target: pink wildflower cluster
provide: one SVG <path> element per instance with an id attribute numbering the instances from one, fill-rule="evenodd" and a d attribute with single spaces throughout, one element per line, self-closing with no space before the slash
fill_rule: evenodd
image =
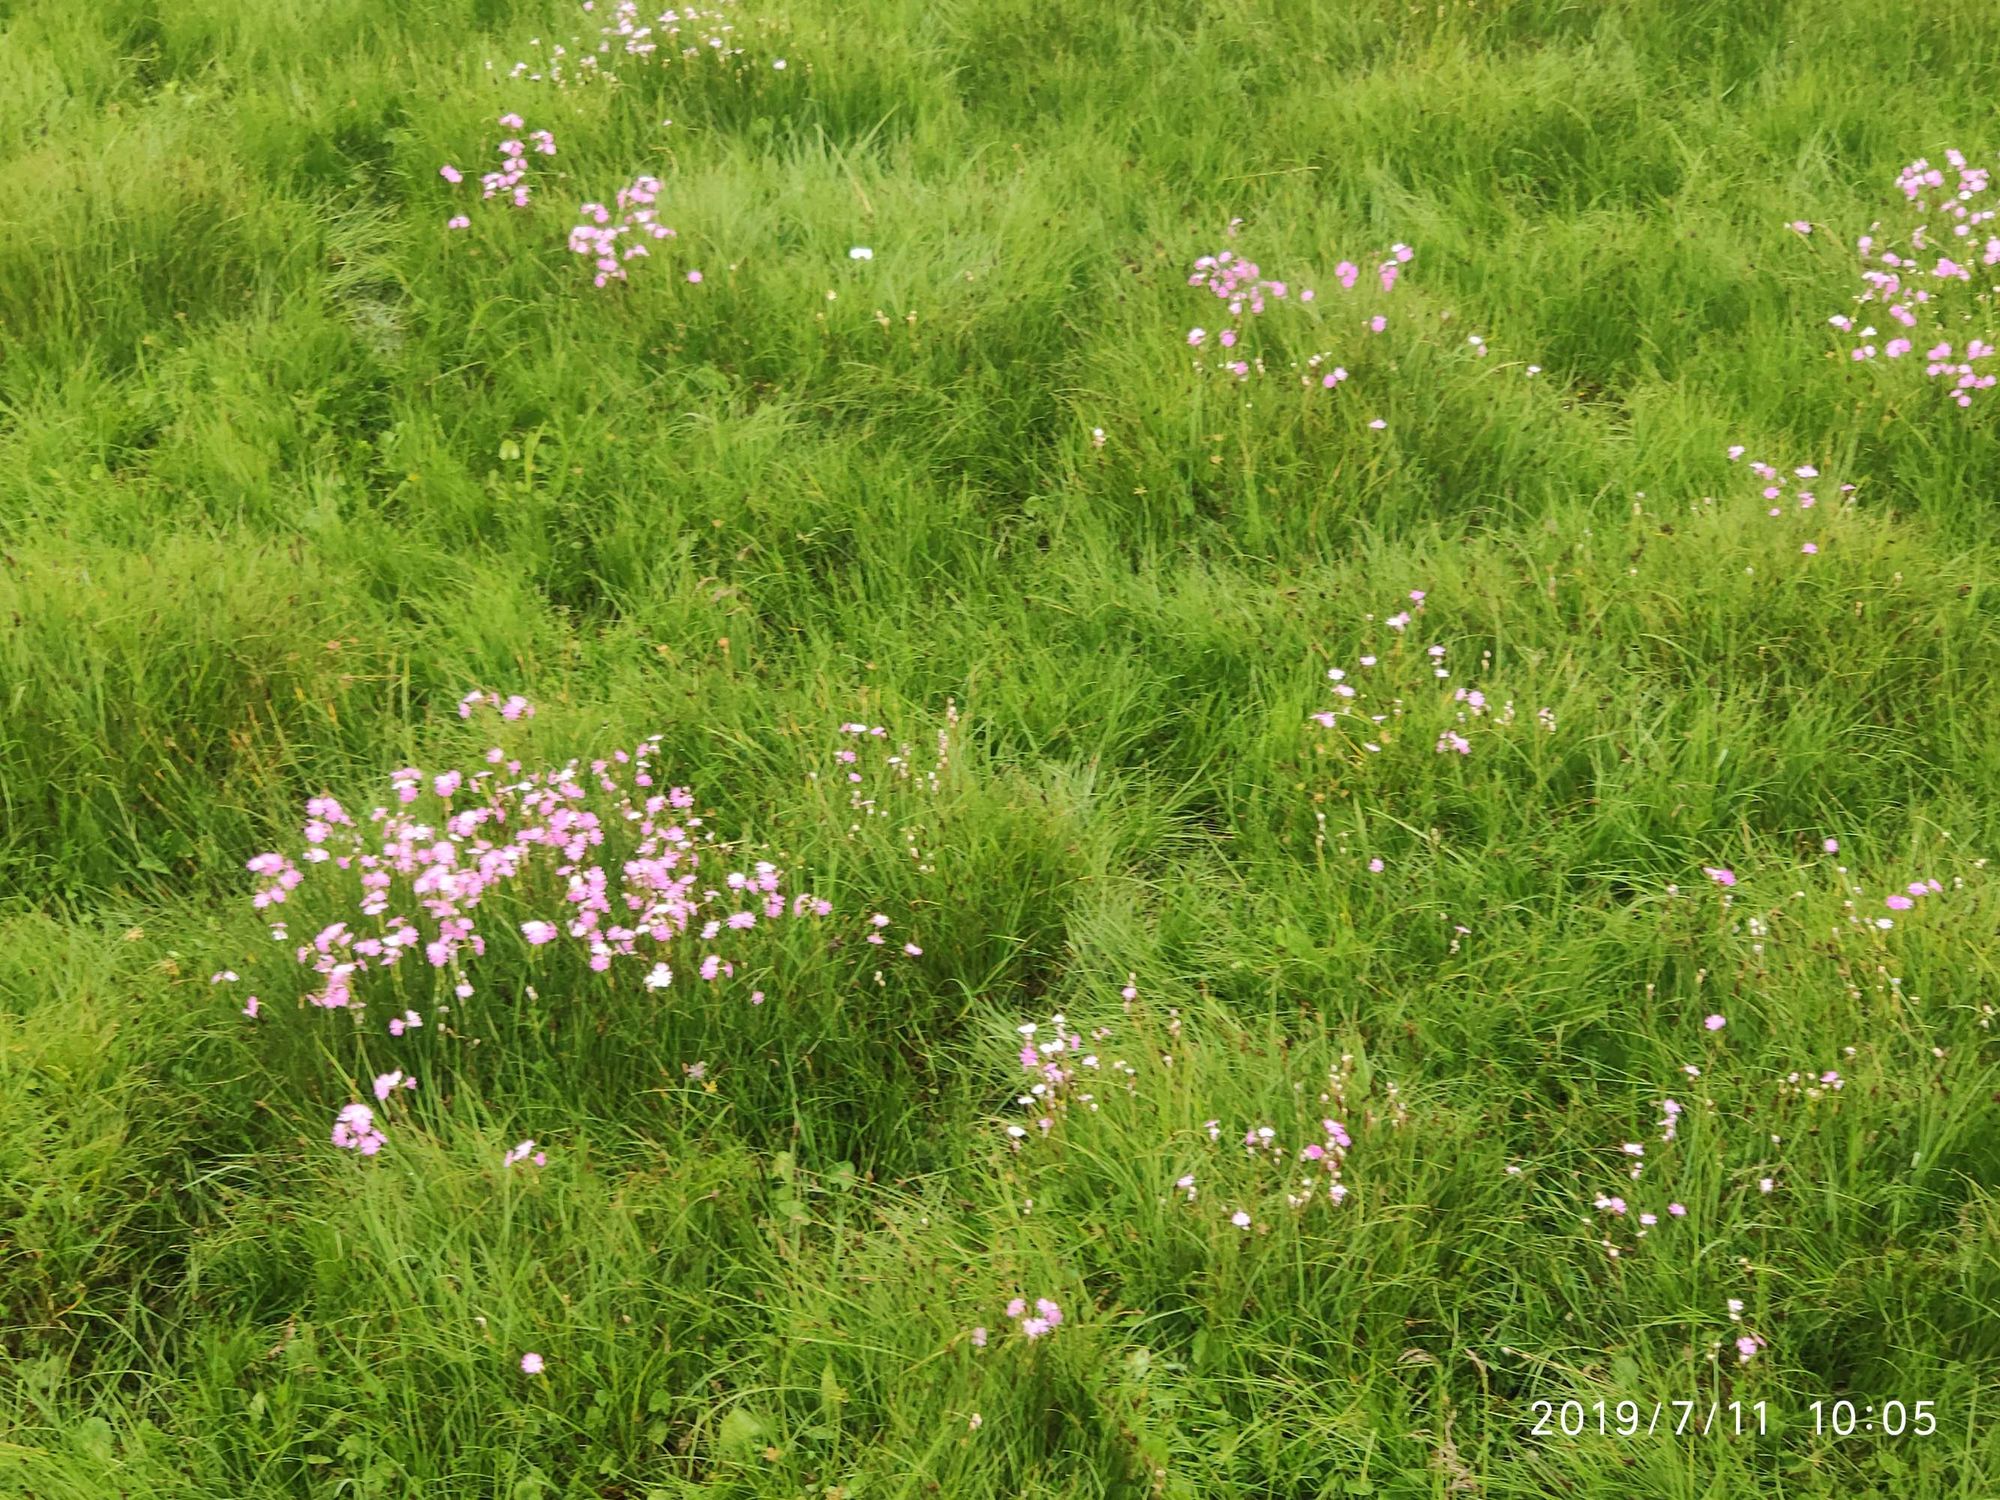
<path id="1" fill-rule="evenodd" d="M 294 953 L 324 981 L 309 999 L 327 1009 L 360 1005 L 354 986 L 369 969 L 390 969 L 413 951 L 451 978 L 458 998 L 471 996 L 467 964 L 487 951 L 477 909 L 497 890 L 531 891 L 546 868 L 562 890 L 554 911 L 515 924 L 523 939 L 537 948 L 567 938 L 585 952 L 590 969 L 603 973 L 619 958 L 651 964 L 677 940 L 709 945 L 724 931 L 737 932 L 786 915 L 826 915 L 830 904 L 805 894 L 786 900 L 777 868 L 765 861 L 721 875 L 718 888 L 705 887 L 702 845 L 715 842 L 698 817 L 681 817 L 695 802 L 688 787 L 657 788 L 652 766 L 660 736 L 604 760 L 526 775 L 498 749 L 487 752 L 488 770 L 426 774 L 414 767 L 393 773 L 390 782 L 401 811 L 373 808 L 367 835 L 335 800 L 316 797 L 309 805 L 303 858 L 351 877 L 362 928 L 335 920 Z M 733 963 L 711 950 L 693 965 L 704 982 L 733 973 Z M 279 883 L 297 884 L 297 870 L 276 854 L 251 861 L 252 870 L 279 867 Z M 597 850 L 629 840 L 621 858 L 607 861 Z M 391 1024 L 400 1031 L 423 1021 L 408 1011 Z"/>
<path id="2" fill-rule="evenodd" d="M 807 780 L 821 785 L 830 780 L 846 788 L 846 804 L 853 818 L 847 829 L 849 839 L 859 838 L 870 821 L 893 824 L 916 873 L 935 874 L 934 825 L 911 815 L 913 798 L 936 799 L 946 788 L 960 716 L 955 702 L 947 699 L 944 724 L 936 730 L 928 766 L 915 744 L 891 740 L 886 726 L 847 721 L 838 727 L 839 742 L 831 755 L 836 769 L 830 778 L 810 769 Z"/>
<path id="3" fill-rule="evenodd" d="M 564 43 L 531 38 L 527 46 L 537 59 L 516 61 L 507 72 L 510 79 L 552 83 L 559 88 L 596 81 L 617 84 L 619 64 L 645 66 L 710 57 L 723 61 L 741 56 L 744 49 L 733 44 L 734 25 L 728 20 L 734 0 L 724 0 L 715 9 L 692 5 L 675 6 L 647 19 L 636 0 L 619 0 L 609 9 L 610 23 L 600 26 L 593 40 L 573 35 Z M 585 0 L 580 9 L 587 15 L 596 13 L 596 0 Z"/>
<path id="4" fill-rule="evenodd" d="M 1821 470 L 1812 463 L 1799 464 L 1786 471 L 1760 460 L 1751 459 L 1748 466 L 1760 486 L 1760 498 L 1767 506 L 1767 515 L 1774 519 L 1790 514 L 1803 518 L 1819 505 Z M 1836 490 L 1842 505 L 1851 505 L 1856 485 L 1843 482 Z M 1731 463 L 1741 461 L 1748 450 L 1741 444 L 1733 444 L 1726 450 Z M 1815 555 L 1821 550 L 1817 541 L 1809 539 L 1802 542 L 1800 549 L 1804 555 Z M 1704 497 L 1704 504 L 1713 504 L 1712 498 Z"/>
<path id="5" fill-rule="evenodd" d="M 779 919 L 828 916 L 831 904 L 806 892 L 788 895 L 775 864 L 743 860 L 704 827 L 688 787 L 662 784 L 657 768 L 660 735 L 610 757 L 531 774 L 497 747 L 486 752 L 484 768 L 426 773 L 413 766 L 391 773 L 392 800 L 358 820 L 331 796 L 309 800 L 298 864 L 276 852 L 257 855 L 247 866 L 261 881 L 251 900 L 260 909 L 298 899 L 309 874 L 316 899 L 350 907 L 290 954 L 316 976 L 306 997 L 316 1007 L 363 1013 L 369 977 L 414 962 L 435 972 L 441 1012 L 473 995 L 472 970 L 496 931 L 514 933 L 530 947 L 567 946 L 596 974 L 627 963 L 642 971 L 647 989 L 667 989 L 676 975 L 666 959 L 685 953 L 684 969 L 708 984 L 734 975 L 727 944 Z M 426 1025 L 410 980 L 383 978 L 382 993 L 396 997 L 386 1031 L 395 1039 Z M 356 1104 L 342 1113 L 335 1143 L 373 1155 L 382 1142 L 371 1111 Z M 533 707 L 516 697 L 472 693 L 460 711 L 488 702 L 505 718 L 528 717 Z M 375 1078 L 377 1101 L 416 1084 L 398 1070 Z M 868 938 L 880 944 L 889 919 L 877 913 Z M 289 942 L 286 923 L 278 922 L 272 936 Z M 496 904 L 507 916 L 495 924 L 486 914 Z"/>
<path id="6" fill-rule="evenodd" d="M 1768 1347 L 1765 1337 L 1747 1330 L 1733 1339 L 1738 1365 L 1748 1364 L 1759 1352 Z M 1729 1321 L 1741 1325 L 1743 1320 L 1744 1302 L 1738 1298 L 1730 1298 L 1725 1300 Z"/>
<path id="7" fill-rule="evenodd" d="M 1946 887 L 1936 876 L 1911 880 L 1883 898 L 1883 906 L 1893 912 L 1910 912 L 1929 896 L 1942 894 Z M 1846 903 L 1849 924 L 1870 926 L 1886 932 L 1895 926 L 1895 919 L 1885 915 L 1863 918 L 1850 898 Z M 1838 841 L 1828 837 L 1822 846 L 1827 854 L 1838 854 Z M 1847 887 L 1850 897 L 1862 895 L 1864 888 L 1857 883 Z M 1851 873 L 1845 865 L 1835 867 L 1844 879 Z M 1964 884 L 1961 876 L 1954 884 Z"/>
<path id="8" fill-rule="evenodd" d="M 659 178 L 642 174 L 627 186 L 619 189 L 615 200 L 616 212 L 599 202 L 584 203 L 580 211 L 585 221 L 572 227 L 568 241 L 571 252 L 591 258 L 595 269 L 594 284 L 601 289 L 613 280 L 628 280 L 624 262 L 650 255 L 644 240 L 658 241 L 674 238 L 677 232 L 660 221 L 654 206 L 663 187 Z M 629 241 L 620 249 L 620 241 L 629 236 Z"/>
<path id="9" fill-rule="evenodd" d="M 1307 1142 L 1294 1150 L 1271 1124 L 1252 1126 L 1241 1137 L 1243 1158 L 1253 1166 L 1249 1177 L 1219 1162 L 1212 1170 L 1241 1200 L 1274 1205 L 1281 1196 L 1285 1208 L 1296 1213 L 1319 1201 L 1338 1208 L 1350 1195 L 1342 1173 L 1355 1142 L 1344 1120 L 1329 1115 L 1318 1120 L 1316 1131 L 1309 1126 Z M 1327 1087 L 1317 1095 L 1319 1104 L 1375 1128 L 1383 1124 L 1399 1130 L 1409 1118 L 1393 1081 L 1384 1081 L 1380 1105 L 1356 1089 L 1357 1061 L 1350 1053 L 1329 1068 Z M 1189 1204 L 1198 1200 L 1197 1174 L 1189 1171 L 1175 1180 L 1174 1187 Z M 1248 1233 L 1258 1221 L 1249 1207 L 1235 1207 L 1227 1214 L 1229 1224 Z M 1212 1146 L 1220 1146 L 1224 1135 L 1220 1119 L 1209 1119 L 1202 1126 Z"/>
<path id="10" fill-rule="evenodd" d="M 1857 239 L 1863 287 L 1853 300 L 1864 309 L 1859 319 L 1839 313 L 1828 322 L 1857 340 L 1848 351 L 1852 361 L 1901 360 L 1922 348 L 1923 370 L 1960 407 L 1970 407 L 1976 393 L 2000 383 L 2000 375 L 1980 369 L 1996 352 L 1994 344 L 1975 335 L 1961 345 L 1946 333 L 1987 315 L 1996 286 L 1990 279 L 2000 262 L 2000 226 L 1988 227 L 1996 216 L 1989 168 L 1971 166 L 1961 151 L 1946 151 L 1949 173 L 1921 158 L 1903 169 L 1898 178 L 1905 212 L 1889 234 L 1878 241 L 1879 220 Z M 1869 304 L 1878 305 L 1893 328 L 1878 347 L 1879 329 L 1865 320 Z"/>
<path id="11" fill-rule="evenodd" d="M 534 717 L 534 708 L 526 698 L 517 694 L 503 697 L 496 692 L 475 690 L 466 695 L 457 706 L 460 719 L 470 719 L 474 711 L 483 705 L 491 705 L 504 720 L 511 721 Z"/>
<path id="12" fill-rule="evenodd" d="M 259 887 L 252 897 L 253 906 L 260 910 L 285 902 L 291 893 L 304 879 L 303 873 L 288 859 L 276 852 L 267 852 L 254 856 L 244 867 L 253 874 L 266 877 L 267 883 Z M 346 816 L 331 799 L 316 799 L 308 805 L 308 817 L 317 822 L 321 812 L 328 810 L 344 821 Z"/>
<path id="13" fill-rule="evenodd" d="M 1368 712 L 1376 704 L 1366 696 L 1362 684 L 1383 675 L 1383 657 L 1373 653 L 1359 654 L 1354 671 L 1341 667 L 1330 668 L 1326 675 L 1332 684 L 1335 706 L 1309 715 L 1312 721 L 1329 730 L 1353 723 L 1355 740 L 1365 754 L 1380 754 L 1391 735 L 1379 726 L 1395 725 L 1411 711 L 1397 683 L 1385 704 L 1386 712 Z M 1501 728 L 1513 725 L 1518 715 L 1511 699 L 1496 707 L 1481 689 L 1458 685 L 1441 702 L 1443 717 L 1433 748 L 1437 754 L 1469 755 L 1474 747 L 1469 735 L 1478 726 Z M 1433 643 L 1424 649 L 1423 661 L 1433 681 L 1446 682 L 1451 676 L 1445 645 Z M 1398 636 L 1406 636 L 1415 616 L 1406 608 L 1381 622 Z M 1556 723 L 1553 710 L 1545 706 L 1537 710 L 1536 722 L 1544 732 L 1553 732 Z M 1390 653 L 1389 674 L 1408 656 L 1399 643 Z M 1416 613 L 1424 611 L 1425 591 L 1413 590 L 1408 598 Z"/>
<path id="14" fill-rule="evenodd" d="M 386 1142 L 386 1137 L 375 1124 L 374 1113 L 370 1107 L 357 1102 L 348 1104 L 339 1111 L 331 1135 L 331 1143 L 338 1148 L 354 1150 L 365 1156 L 375 1155 Z"/>
<path id="15" fill-rule="evenodd" d="M 1030 1341 L 1038 1339 L 1050 1333 L 1063 1322 L 1063 1311 L 1056 1302 L 1047 1298 L 1036 1298 L 1031 1308 L 1025 1299 L 1016 1297 L 1007 1304 L 1006 1316 L 1016 1322 L 1017 1329 L 1021 1336 Z"/>
<path id="16" fill-rule="evenodd" d="M 1846 1082 L 1838 1070 L 1829 1068 L 1817 1074 L 1792 1072 L 1779 1084 L 1780 1095 L 1797 1095 L 1809 1101 L 1817 1101 L 1844 1088 Z"/>
<path id="17" fill-rule="evenodd" d="M 1662 1222 L 1661 1212 L 1635 1207 L 1620 1193 L 1598 1193 L 1591 1202 L 1595 1210 L 1616 1220 L 1629 1218 L 1636 1223 L 1635 1240 L 1643 1239 Z M 1619 1148 L 1626 1175 L 1633 1184 L 1641 1181 L 1646 1165 L 1646 1148 L 1643 1142 L 1623 1142 Z M 1677 1138 L 1683 1107 L 1678 1100 L 1669 1097 L 1662 1100 L 1659 1126 L 1661 1142 L 1670 1142 Z M 1685 1218 L 1686 1206 L 1676 1200 L 1663 1205 L 1666 1219 Z M 1618 1259 L 1625 1252 L 1608 1236 L 1600 1242 L 1609 1258 Z"/>
<path id="18" fill-rule="evenodd" d="M 1687 1218 L 1689 1211 L 1680 1201 L 1666 1201 L 1663 1208 L 1649 1209 L 1629 1201 L 1624 1194 L 1635 1190 L 1621 1185 L 1618 1191 L 1596 1193 L 1590 1205 L 1608 1220 L 1607 1228 L 1623 1223 L 1635 1226 L 1632 1243 L 1621 1245 L 1607 1232 L 1598 1241 L 1609 1259 L 1620 1259 L 1666 1220 Z M 1828 1067 L 1815 1075 L 1795 1071 L 1776 1082 L 1778 1099 L 1803 1098 L 1811 1105 L 1844 1088 L 1845 1080 L 1837 1070 Z M 1663 1096 L 1659 1104 L 1658 1144 L 1673 1148 L 1689 1110 L 1677 1097 Z M 1625 1179 L 1634 1185 L 1641 1182 L 1653 1162 L 1643 1141 L 1624 1141 L 1616 1147 Z M 1702 1023 L 1709 1033 L 1721 1032 L 1727 1022 L 1721 1014 L 1709 1014 Z M 1710 1118 L 1717 1117 L 1717 1100 L 1705 1092 L 1696 1101 Z M 1758 1192 L 1768 1195 L 1777 1189 L 1776 1177 L 1765 1174 L 1757 1179 Z M 1705 1070 L 1692 1062 L 1680 1070 L 1690 1080 L 1701 1080 Z M 1673 1172 L 1673 1150 L 1663 1152 L 1666 1173 Z M 1849 1046 L 1845 1054 L 1852 1058 L 1858 1049 Z M 1781 1137 L 1772 1133 L 1768 1139 L 1775 1145 Z M 1761 924 L 1752 923 L 1752 932 L 1762 932 Z"/>
<path id="19" fill-rule="evenodd" d="M 1914 908 L 1917 902 L 1930 895 L 1942 893 L 1943 885 L 1934 878 L 1924 880 L 1909 882 L 1902 891 L 1891 894 L 1884 899 L 1884 905 L 1893 911 L 1908 911 Z M 1891 925 L 1891 919 L 1877 919 L 1877 925 L 1885 928 Z"/>
<path id="20" fill-rule="evenodd" d="M 1246 320 L 1263 315 L 1269 306 L 1290 300 L 1302 304 L 1314 303 L 1317 294 L 1311 287 L 1295 291 L 1286 281 L 1264 278 L 1260 266 L 1227 250 L 1196 259 L 1187 284 L 1208 290 L 1226 309 L 1227 324 L 1212 332 L 1202 325 L 1191 328 L 1185 338 L 1190 348 L 1203 349 L 1212 341 L 1221 354 L 1219 368 L 1240 381 L 1267 372 L 1262 354 L 1245 355 Z M 1311 354 L 1300 374 L 1302 385 L 1330 390 L 1347 381 L 1350 373 L 1324 353 Z M 1377 280 L 1384 294 L 1392 290 L 1400 276 L 1400 267 L 1414 256 L 1409 247 L 1398 244 L 1377 269 Z M 1352 290 L 1361 276 L 1358 266 L 1343 260 L 1334 272 L 1343 292 Z M 1370 331 L 1380 334 L 1386 326 L 1386 318 L 1378 313 L 1367 320 Z M 1205 368 L 1198 358 L 1196 368 Z"/>
<path id="21" fill-rule="evenodd" d="M 1326 1118 L 1319 1121 L 1322 1138 L 1303 1145 L 1295 1153 L 1278 1139 L 1277 1131 L 1269 1125 L 1253 1127 L 1242 1137 L 1245 1156 L 1274 1164 L 1286 1175 L 1284 1198 L 1288 1208 L 1297 1209 L 1314 1200 L 1323 1186 L 1327 1201 L 1336 1206 L 1345 1201 L 1349 1191 L 1341 1179 L 1341 1168 L 1354 1143 L 1345 1125 L 1337 1119 Z M 1247 1210 L 1237 1210 L 1230 1219 L 1238 1229 L 1250 1229 L 1252 1220 Z M 1290 1175 L 1295 1163 L 1301 1174 L 1294 1180 Z M 1186 1180 L 1186 1191 L 1193 1188 L 1191 1176 Z"/>
<path id="22" fill-rule="evenodd" d="M 945 725 L 936 732 L 933 764 L 919 772 L 915 748 L 907 742 L 898 742 L 891 751 L 887 741 L 888 731 L 884 726 L 852 722 L 840 724 L 838 733 L 851 742 L 834 752 L 846 783 L 857 789 L 851 795 L 850 804 L 856 811 L 881 816 L 877 802 L 859 790 L 867 779 L 863 771 L 863 752 L 872 741 L 875 747 L 890 751 L 881 758 L 879 775 L 892 785 L 920 784 L 923 789 L 934 794 L 942 789 L 942 778 L 949 768 L 959 715 L 955 702 L 947 701 Z"/>
<path id="23" fill-rule="evenodd" d="M 1092 1089 L 1077 1086 L 1105 1073 L 1123 1076 L 1128 1093 L 1136 1087 L 1136 1069 L 1123 1059 L 1113 1059 L 1107 1065 L 1093 1046 L 1112 1035 L 1110 1028 L 1094 1028 L 1087 1043 L 1082 1033 L 1072 1029 L 1066 1016 L 1059 1011 L 1050 1018 L 1046 1032 L 1037 1022 L 1024 1023 L 1016 1028 L 1023 1041 L 1018 1055 L 1021 1069 L 1033 1080 L 1015 1102 L 1035 1115 L 1034 1125 L 1045 1137 L 1054 1127 L 1059 1113 L 1076 1106 L 1095 1113 L 1101 1105 Z M 1011 1123 L 1005 1128 L 1017 1151 L 1030 1131 L 1019 1123 Z"/>
<path id="24" fill-rule="evenodd" d="M 520 138 L 510 137 L 499 143 L 500 169 L 481 176 L 482 197 L 487 200 L 506 196 L 516 208 L 528 207 L 532 194 L 527 181 L 529 148 Z M 553 133 L 539 129 L 528 136 L 537 155 L 554 156 L 557 149 Z M 440 167 L 438 174 L 455 187 L 463 182 L 464 174 L 454 165 L 447 163 Z M 510 112 L 500 116 L 498 122 L 503 129 L 520 130 L 524 123 L 520 115 Z M 462 229 L 470 227 L 470 217 L 461 213 L 448 220 L 447 228 Z"/>

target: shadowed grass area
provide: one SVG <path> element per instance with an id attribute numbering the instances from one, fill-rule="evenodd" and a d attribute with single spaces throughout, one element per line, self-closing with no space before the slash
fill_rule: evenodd
<path id="1" fill-rule="evenodd" d="M 1986 4 L 0 3 L 0 1491 L 37 1497 L 1981 1497 L 2000 1484 L 2000 627 L 1990 397 L 1960 411 L 1908 366 L 1856 360 L 1854 238 L 1904 208 L 1896 176 L 1915 158 L 1998 151 L 2000 19 Z M 653 735 L 705 872 L 777 870 L 830 905 L 592 964 L 590 871 L 618 886 L 628 824 L 542 864 L 497 787 L 562 767 L 582 804 Z M 317 954 L 377 938 L 356 872 L 304 851 L 534 867 L 476 898 L 477 949 L 359 967 L 352 1005 L 324 1008 Z M 674 233 L 597 289 L 565 242 L 642 173 Z M 521 207 L 480 196 L 503 142 L 549 130 Z M 1257 265 L 1262 312 L 1189 284 L 1200 256 Z M 337 798 L 373 846 L 301 834 L 307 798 Z M 255 909 L 255 855 L 301 862 L 299 889 Z M 369 1101 L 378 1152 L 336 1149 L 336 1112 Z M 532 701 L 533 718 L 458 711 L 474 689 Z"/>

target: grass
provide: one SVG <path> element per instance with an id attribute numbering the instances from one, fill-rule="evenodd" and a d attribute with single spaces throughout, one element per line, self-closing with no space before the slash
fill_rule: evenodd
<path id="1" fill-rule="evenodd" d="M 2000 1055 L 1992 1027 L 2000 954 L 2000 593 L 1991 417 L 1842 358 L 1825 320 L 1853 294 L 1852 238 L 1897 207 L 1896 171 L 1952 146 L 1991 159 L 2000 12 L 1963 0 L 1892 13 L 1846 0 L 1559 3 L 744 4 L 726 57 L 620 67 L 617 87 L 509 80 L 512 62 L 605 20 L 526 0 L 0 4 L 0 1298 L 0 1490 L 31 1497 L 696 1497 L 1991 1496 L 2000 1485 Z M 397 766 L 473 768 L 495 738 L 535 769 L 652 736 L 712 827 L 834 902 L 829 923 L 760 930 L 729 984 L 653 989 L 511 936 L 535 897 L 496 897 L 476 996 L 446 1013 L 423 973 L 375 991 L 365 1026 L 317 1010 L 249 898 L 251 854 L 292 850 L 307 796 L 373 807 Z M 1321 295 L 1249 324 L 1274 372 L 1241 384 L 1194 368 L 1186 330 L 1222 312 L 1186 275 L 1224 246 Z M 603 291 L 563 242 L 577 210 L 649 170 L 679 236 Z M 1058 1014 L 1132 1072 L 1074 1083 L 1045 1135 L 1021 1108 L 1020 1026 Z M 559 139 L 523 211 L 477 200 L 506 109 Z M 1623 1402 L 1741 1403 L 1764 1432 L 1599 1435 Z M 327 1143 L 333 1114 L 389 1067 L 417 1077 L 368 1159 Z M 1329 1110 L 1352 1132 L 1341 1204 L 1284 1200 Z M 1731 443 L 1783 469 L 1817 464 L 1822 505 L 1773 518 Z M 1337 666 L 1388 722 L 1318 726 Z M 1028 1342 L 1003 1313 L 1009 1297 L 1059 1301 L 1062 1326 Z M 533 699 L 532 721 L 456 715 L 473 686 Z M 1299 393 L 1283 364 L 1330 348 L 1352 381 Z M 310 882 L 292 909 L 294 941 L 352 909 Z M 1332 278 L 1347 257 L 1389 328 L 1370 336 Z M 1366 289 L 1392 241 L 1417 250 L 1393 295 Z M 1936 1431 L 1885 1436 L 1886 1404 L 1923 1401 Z M 881 725 L 845 782 L 840 724 Z M 920 957 L 854 942 L 875 911 Z M 1533 1404 L 1569 1401 L 1592 1430 L 1566 1437 Z M 430 1021 L 400 1040 L 379 1023 L 410 1002 Z M 1883 896 L 1932 877 L 1943 890 L 1890 913 Z M 1820 1431 L 1841 1399 L 1879 1430 Z M 1267 1124 L 1291 1165 L 1239 1144 Z M 501 1163 L 529 1135 L 548 1165 Z"/>

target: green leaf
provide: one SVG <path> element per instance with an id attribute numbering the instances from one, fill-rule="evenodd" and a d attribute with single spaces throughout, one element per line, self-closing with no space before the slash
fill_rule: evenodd
<path id="1" fill-rule="evenodd" d="M 739 1453 L 759 1446 L 765 1434 L 765 1425 L 758 1417 L 740 1406 L 729 1412 L 723 1419 L 718 1430 L 717 1447 L 724 1453 Z"/>
<path id="2" fill-rule="evenodd" d="M 80 1423 L 73 1432 L 73 1438 L 77 1447 L 91 1457 L 101 1462 L 109 1462 L 113 1456 L 115 1444 L 115 1434 L 109 1422 L 101 1416 L 92 1415 Z"/>

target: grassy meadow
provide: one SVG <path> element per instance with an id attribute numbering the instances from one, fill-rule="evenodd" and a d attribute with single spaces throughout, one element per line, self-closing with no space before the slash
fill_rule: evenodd
<path id="1" fill-rule="evenodd" d="M 1978 339 L 1995 331 L 1978 165 L 2000 161 L 2000 12 L 1986 0 L 1447 0 L 745 0 L 673 12 L 570 0 L 0 0 L 0 1494 L 43 1500 L 748 1500 L 1993 1497 L 2000 1479 L 2000 455 Z"/>

